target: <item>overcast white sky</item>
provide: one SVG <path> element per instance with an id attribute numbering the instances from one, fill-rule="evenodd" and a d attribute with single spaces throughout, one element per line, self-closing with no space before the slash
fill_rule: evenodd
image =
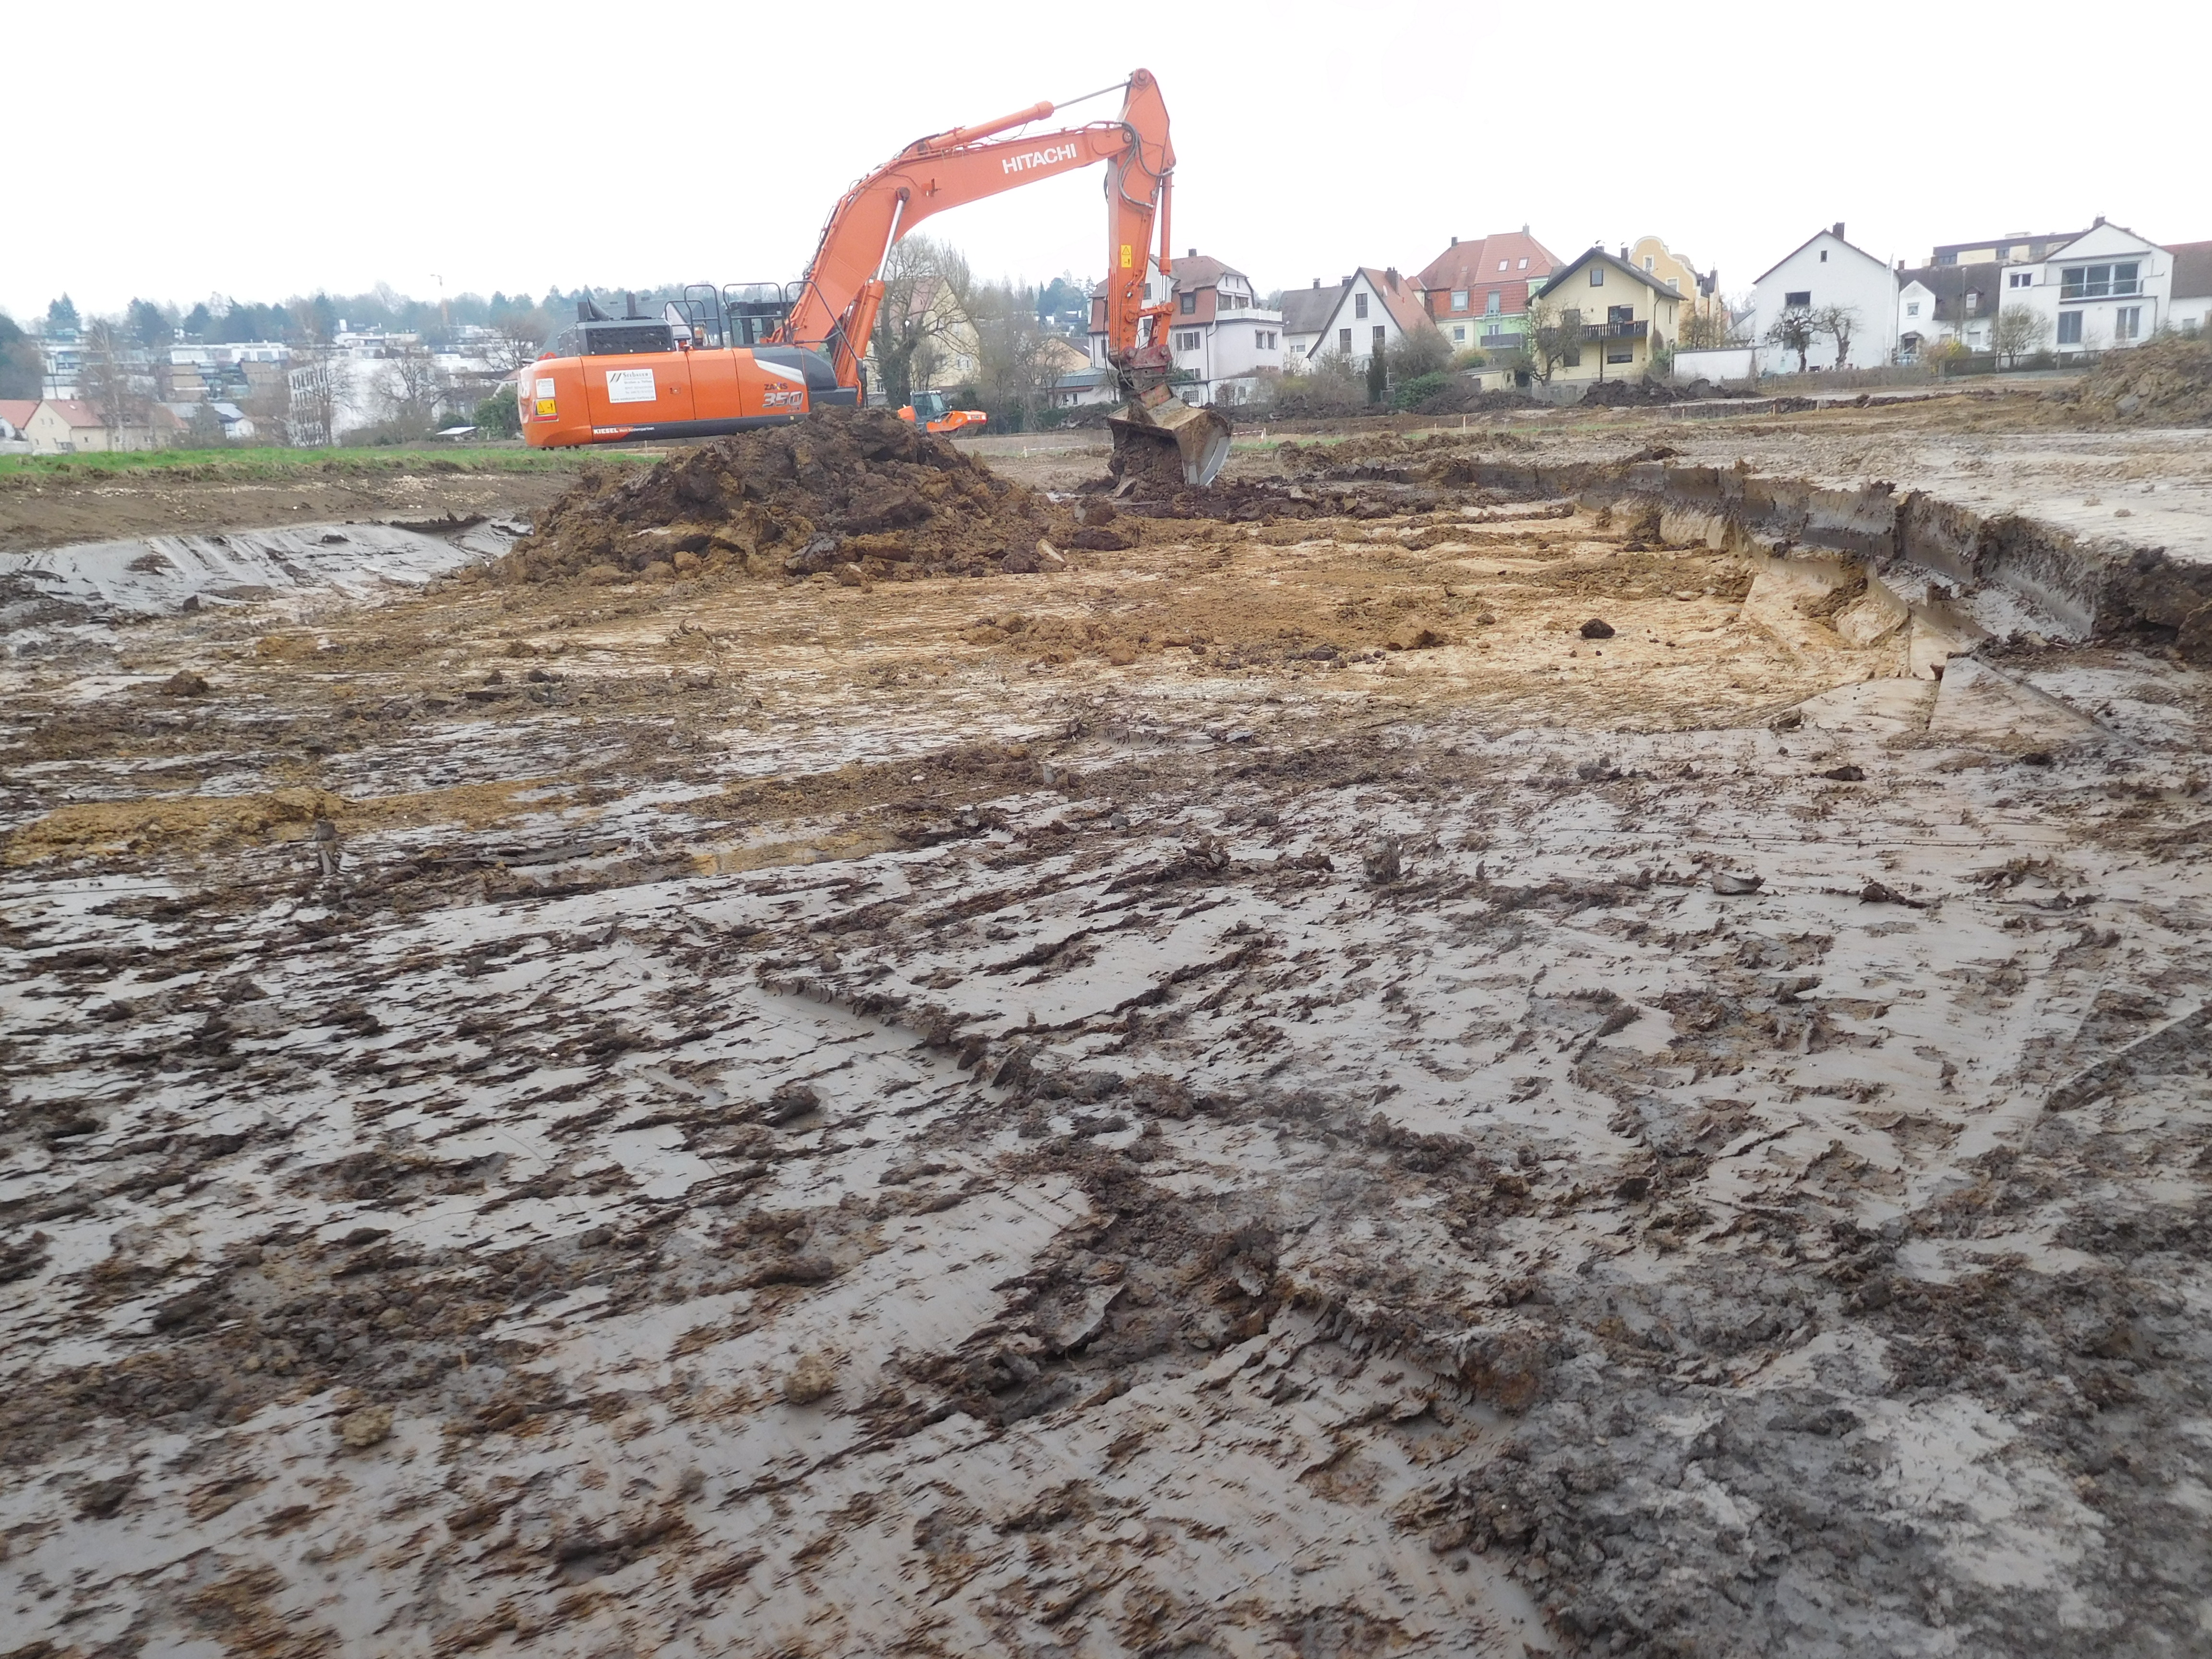
<path id="1" fill-rule="evenodd" d="M 1872 253 L 1919 261 L 1936 240 L 2083 227 L 2100 213 L 2160 242 L 2212 238 L 2206 142 L 2212 65 L 2203 0 L 2155 0 L 2114 9 L 1890 3 L 1740 9 L 1316 4 L 876 3 L 634 7 L 473 0 L 331 8 L 240 0 L 217 9 L 125 3 L 21 9 L 2 23 L 12 151 L 0 200 L 0 305 L 24 321 L 64 289 L 90 310 L 115 310 L 133 295 L 188 303 L 218 290 L 246 300 L 390 284 L 409 294 L 667 282 L 788 279 L 802 268 L 827 209 L 851 180 L 921 134 L 1095 88 L 1141 63 L 1158 75 L 1176 125 L 1175 242 L 1228 259 L 1265 289 L 1331 278 L 1361 263 L 1418 270 L 1449 240 L 1527 224 L 1557 254 L 1655 232 L 1733 291 L 1832 221 Z M 1103 269 L 1100 173 L 1093 170 L 943 216 L 928 230 L 961 245 L 980 272 L 1042 277 Z"/>

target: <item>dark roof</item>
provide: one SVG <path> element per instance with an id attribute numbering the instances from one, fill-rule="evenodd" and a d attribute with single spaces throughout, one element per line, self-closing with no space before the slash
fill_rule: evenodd
<path id="1" fill-rule="evenodd" d="M 1933 258 L 1939 258 L 1947 252 L 1954 254 L 1965 249 L 1986 247 L 2000 249 L 2023 243 L 2030 246 L 2032 258 L 2040 257 L 2033 251 L 2040 249 L 2046 252 L 2088 234 L 2086 230 L 2069 233 L 2036 234 L 2021 233 L 1935 246 L 1932 251 Z"/>
<path id="2" fill-rule="evenodd" d="M 1572 273 L 1595 261 L 1623 272 L 1663 297 L 1684 298 L 1672 283 L 1659 281 L 1652 273 L 1649 273 L 1599 246 L 1593 246 L 1555 270 L 1547 281 L 1531 289 L 1532 298 L 1543 296 L 1564 283 Z"/>
<path id="3" fill-rule="evenodd" d="M 1308 289 L 1286 290 L 1282 297 L 1281 311 L 1284 331 L 1293 334 L 1315 334 L 1322 331 L 1341 298 L 1350 279 L 1341 279 L 1337 282 Z"/>
<path id="4" fill-rule="evenodd" d="M 2167 246 L 2173 260 L 2171 295 L 2172 299 L 2212 297 L 2212 240 Z"/>
<path id="5" fill-rule="evenodd" d="M 1763 282 L 1784 263 L 1824 236 L 1832 236 L 1844 246 L 1875 264 L 1888 269 L 1885 261 L 1879 259 L 1838 234 L 1836 227 L 1827 227 L 1817 232 L 1754 279 L 1754 284 Z"/>
<path id="6" fill-rule="evenodd" d="M 1968 264 L 1926 266 L 1903 270 L 1897 275 L 1899 286 L 1916 281 L 1930 291 L 1935 299 L 1934 321 L 1955 322 L 1965 320 L 1964 297 L 1970 290 L 1981 295 L 1975 317 L 1993 316 L 2002 307 L 2005 266 L 1996 262 L 1980 262 Z"/>

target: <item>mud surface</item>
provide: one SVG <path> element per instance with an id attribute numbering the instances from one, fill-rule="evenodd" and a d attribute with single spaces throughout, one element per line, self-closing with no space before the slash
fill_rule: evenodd
<path id="1" fill-rule="evenodd" d="M 300 587 L 221 605 L 84 617 L 4 664 L 6 1031 L 0 1616 L 38 1654 L 305 1653 L 2176 1654 L 2203 1643 L 2204 1495 L 2212 1486 L 2207 676 L 2169 654 L 2008 635 L 1941 653 L 1838 573 L 1669 538 L 1665 522 L 1419 474 L 1351 477 L 1389 458 L 1244 456 L 1223 501 L 1077 495 L 1043 510 L 1120 538 L 1047 572 L 854 582 L 707 571 L 517 581 L 422 571 L 428 592 Z"/>
<path id="2" fill-rule="evenodd" d="M 70 471 L 0 475 L 0 554 L 119 538 L 175 536 L 349 521 L 411 522 L 453 519 L 528 519 L 555 500 L 573 480 L 567 471 L 472 471 L 458 460 L 434 459 L 391 470 L 338 464 L 281 477 L 242 477 L 231 467 L 103 469 L 88 462 Z"/>

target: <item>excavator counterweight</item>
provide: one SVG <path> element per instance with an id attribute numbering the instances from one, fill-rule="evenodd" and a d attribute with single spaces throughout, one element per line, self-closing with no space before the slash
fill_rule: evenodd
<path id="1" fill-rule="evenodd" d="M 1174 163 L 1167 113 L 1154 76 L 1139 68 L 1126 81 L 1120 118 L 1038 135 L 1003 136 L 1054 114 L 1047 102 L 995 120 L 924 137 L 854 185 L 831 211 L 805 275 L 788 295 L 768 283 L 720 291 L 696 284 L 660 318 L 605 319 L 586 301 L 577 328 L 522 374 L 518 388 L 525 439 L 535 447 L 708 435 L 795 419 L 817 408 L 861 402 L 868 344 L 886 287 L 878 273 L 888 250 L 926 218 L 949 208 L 1103 161 L 1107 205 L 1106 354 L 1127 404 L 1113 421 L 1117 471 L 1140 461 L 1148 471 L 1171 456 L 1189 484 L 1210 483 L 1228 456 L 1230 428 L 1224 418 L 1171 395 L 1167 305 L 1146 303 L 1155 227 L 1161 276 L 1169 276 L 1168 208 Z"/>

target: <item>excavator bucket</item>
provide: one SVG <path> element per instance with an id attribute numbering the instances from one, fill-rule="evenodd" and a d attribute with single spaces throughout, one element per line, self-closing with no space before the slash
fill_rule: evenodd
<path id="1" fill-rule="evenodd" d="M 1229 421 L 1205 407 L 1190 405 L 1170 395 L 1149 407 L 1142 398 L 1133 398 L 1120 414 L 1109 420 L 1113 434 L 1114 472 L 1125 476 L 1178 463 L 1184 483 L 1194 486 L 1209 485 L 1218 475 L 1230 453 L 1231 429 Z"/>

